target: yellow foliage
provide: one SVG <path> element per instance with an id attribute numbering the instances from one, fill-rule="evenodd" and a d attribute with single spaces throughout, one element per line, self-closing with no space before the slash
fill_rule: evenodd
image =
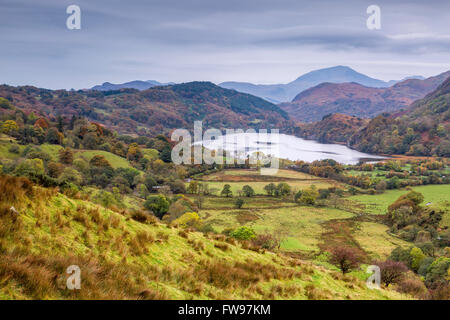
<path id="1" fill-rule="evenodd" d="M 201 222 L 199 215 L 195 212 L 186 212 L 181 216 L 173 221 L 173 224 L 177 224 L 183 226 L 192 226 L 197 224 Z"/>

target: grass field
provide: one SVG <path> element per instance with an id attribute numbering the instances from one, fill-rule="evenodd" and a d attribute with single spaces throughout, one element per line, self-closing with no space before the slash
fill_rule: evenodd
<path id="1" fill-rule="evenodd" d="M 96 155 L 103 155 L 106 159 L 111 165 L 114 169 L 121 168 L 132 168 L 131 164 L 126 159 L 112 153 L 106 151 L 96 150 L 84 150 L 82 151 L 77 151 L 75 154 L 75 158 L 77 158 L 81 157 L 89 161 Z"/>
<path id="2" fill-rule="evenodd" d="M 395 248 L 399 246 L 402 247 L 409 247 L 411 244 L 388 233 L 388 227 L 379 223 L 369 222 L 358 222 L 357 225 L 356 230 L 352 235 L 359 244 L 369 255 L 373 260 L 385 260 Z"/>
<path id="3" fill-rule="evenodd" d="M 333 180 L 320 178 L 300 172 L 289 170 L 278 170 L 277 175 L 262 175 L 256 170 L 235 169 L 237 170 L 227 170 L 202 177 L 202 181 L 207 182 L 211 190 L 215 192 L 215 195 L 219 195 L 225 184 L 229 184 L 234 195 L 238 195 L 238 191 L 242 190 L 243 186 L 250 185 L 258 195 L 265 195 L 264 187 L 271 182 L 276 184 L 282 182 L 289 184 L 294 191 L 304 189 L 314 185 L 319 189 L 324 188 L 328 188 L 334 186 L 339 186 L 343 185 Z"/>
<path id="4" fill-rule="evenodd" d="M 4 137 L 0 139 L 0 159 L 4 160 L 9 159 L 13 160 L 16 159 L 20 157 L 20 153 L 23 151 L 24 147 L 13 142 L 15 140 L 11 138 L 6 138 Z M 13 144 L 16 144 L 19 148 L 19 154 L 10 152 L 9 149 Z"/>
<path id="5" fill-rule="evenodd" d="M 209 181 L 207 183 L 210 189 L 214 189 L 216 191 L 216 195 L 220 195 L 220 192 L 223 188 L 225 184 L 229 184 L 234 195 L 238 196 L 238 191 L 242 190 L 243 186 L 250 185 L 254 190 L 256 194 L 261 195 L 265 195 L 264 187 L 271 182 L 215 182 Z M 295 180 L 293 181 L 284 181 L 290 185 L 293 191 L 296 191 L 307 188 L 313 185 L 315 185 L 317 189 L 327 188 L 339 185 L 337 182 L 322 180 L 324 181 L 306 181 Z"/>
<path id="6" fill-rule="evenodd" d="M 213 174 L 203 177 L 203 180 L 214 180 L 226 178 L 228 176 L 237 177 L 241 177 L 245 180 L 245 177 L 251 177 L 261 181 L 264 181 L 266 177 L 281 178 L 293 179 L 306 180 L 304 179 L 311 180 L 315 180 L 322 179 L 317 177 L 304 173 L 291 170 L 279 169 L 275 175 L 261 175 L 260 171 L 256 170 L 248 169 L 229 169 Z"/>
<path id="7" fill-rule="evenodd" d="M 281 235 L 284 240 L 281 246 L 282 249 L 288 251 L 297 251 L 295 250 L 309 251 L 318 250 L 318 245 L 323 230 L 322 223 L 333 219 L 344 219 L 353 217 L 352 213 L 336 209 L 295 206 L 293 207 L 285 207 L 273 209 L 239 209 L 217 210 L 205 209 L 200 211 L 200 215 L 204 219 L 205 223 L 210 224 L 218 231 L 228 228 L 235 228 L 242 225 L 251 226 L 256 232 L 261 233 L 268 232 L 272 234 Z"/>
<path id="8" fill-rule="evenodd" d="M 272 197 L 254 196 L 256 197 L 249 197 L 241 198 L 245 201 L 242 209 L 248 209 L 271 208 L 286 207 L 291 206 L 295 206 L 296 204 L 292 202 L 288 202 L 283 199 Z M 202 209 L 233 209 L 235 205 L 236 198 L 216 197 L 205 197 L 202 205 Z M 190 196 L 193 201 L 196 197 Z"/>
<path id="9" fill-rule="evenodd" d="M 388 206 L 397 200 L 402 195 L 407 193 L 407 190 L 386 190 L 383 194 L 371 195 L 358 195 L 350 197 L 349 199 L 365 205 L 366 207 L 366 212 L 372 214 L 382 214 L 386 213 Z M 424 196 L 424 204 L 431 202 L 431 205 L 441 208 L 449 208 L 449 203 L 450 185 L 429 185 L 414 187 L 412 189 L 423 194 Z"/>

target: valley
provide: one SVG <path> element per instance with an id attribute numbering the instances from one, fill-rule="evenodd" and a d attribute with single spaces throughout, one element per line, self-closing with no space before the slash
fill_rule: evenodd
<path id="1" fill-rule="evenodd" d="M 0 86 L 0 112 L 0 299 L 282 299 L 448 299 L 448 279 L 450 236 L 450 165 L 448 155 L 448 79 L 401 114 L 381 115 L 369 120 L 334 113 L 313 124 L 297 124 L 279 107 L 262 99 L 202 82 L 153 87 L 142 91 L 124 88 L 110 91 L 56 91 L 27 87 Z M 234 125 L 249 128 L 283 128 L 287 132 L 318 141 L 306 140 L 286 134 L 280 134 L 278 145 L 256 138 L 248 145 L 232 144 L 246 155 L 241 163 L 225 161 L 209 164 L 174 164 L 171 153 L 176 143 L 169 138 L 173 129 L 185 126 L 190 130 L 194 120 L 223 129 Z M 278 146 L 278 171 L 273 175 L 264 175 L 262 171 L 268 164 L 249 161 L 256 151 L 266 151 Z M 64 284 L 66 280 L 65 268 L 70 265 L 79 266 L 83 273 L 83 291 L 68 291 Z M 365 282 L 370 275 L 366 268 L 379 265 L 381 272 L 380 289 L 369 289 Z M 214 149 L 215 140 L 203 147 Z M 381 154 L 401 154 L 392 158 Z M 386 274 L 396 274 L 394 281 Z"/>

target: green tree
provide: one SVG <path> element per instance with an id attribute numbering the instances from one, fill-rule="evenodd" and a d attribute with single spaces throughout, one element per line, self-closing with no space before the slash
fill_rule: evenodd
<path id="1" fill-rule="evenodd" d="M 310 186 L 312 187 L 306 189 L 302 191 L 300 195 L 297 193 L 295 197 L 298 202 L 305 205 L 314 205 L 317 198 L 318 198 L 319 194 L 319 193 L 315 187 L 316 186 Z"/>
<path id="2" fill-rule="evenodd" d="M 80 185 L 82 183 L 83 179 L 81 174 L 75 169 L 71 167 L 66 167 L 58 179 L 60 183 L 72 183 L 76 185 Z"/>
<path id="3" fill-rule="evenodd" d="M 264 187 L 265 192 L 270 196 L 274 196 L 275 194 L 276 189 L 276 185 L 274 183 L 270 183 Z"/>
<path id="4" fill-rule="evenodd" d="M 169 206 L 169 202 L 164 195 L 159 194 L 159 195 L 150 196 L 144 203 L 144 207 L 148 210 L 153 211 L 154 215 L 161 219 L 168 212 Z"/>
<path id="5" fill-rule="evenodd" d="M 247 197 L 251 197 L 255 195 L 255 191 L 254 190 L 251 186 L 247 185 L 244 185 L 242 189 L 243 194 Z"/>
<path id="6" fill-rule="evenodd" d="M 221 195 L 227 197 L 232 197 L 232 193 L 233 194 L 231 190 L 231 186 L 229 184 L 225 184 L 221 192 Z"/>
<path id="7" fill-rule="evenodd" d="M 14 109 L 14 107 L 10 101 L 2 97 L 0 97 L 0 108 L 5 109 Z"/>
<path id="8" fill-rule="evenodd" d="M 279 197 L 283 197 L 288 196 L 291 192 L 291 187 L 286 183 L 282 182 L 278 184 L 275 191 L 275 196 Z"/>
<path id="9" fill-rule="evenodd" d="M 160 154 L 160 159 L 167 163 L 168 163 L 172 162 L 171 153 L 171 149 L 170 145 L 166 145 L 162 150 Z"/>
<path id="10" fill-rule="evenodd" d="M 46 138 L 45 138 L 48 143 L 53 144 L 61 144 L 63 140 L 63 136 L 56 128 L 52 127 L 47 131 Z"/>
<path id="11" fill-rule="evenodd" d="M 410 252 L 411 260 L 411 269 L 417 272 L 423 261 L 426 257 L 425 255 L 420 248 L 414 247 L 413 247 Z"/>
<path id="12" fill-rule="evenodd" d="M 234 203 L 236 208 L 241 209 L 244 204 L 244 200 L 240 198 L 237 198 Z"/>
<path id="13" fill-rule="evenodd" d="M 42 160 L 43 159 L 27 159 L 21 163 L 16 167 L 15 174 L 21 176 L 25 176 L 32 177 L 36 175 L 44 175 L 45 173 L 44 164 Z"/>

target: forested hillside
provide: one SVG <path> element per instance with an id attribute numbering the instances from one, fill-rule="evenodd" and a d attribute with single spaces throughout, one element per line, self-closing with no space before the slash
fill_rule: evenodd
<path id="1" fill-rule="evenodd" d="M 381 115 L 370 121 L 368 125 L 362 130 L 353 135 L 349 142 L 352 147 L 365 152 L 394 154 L 395 153 L 403 153 L 411 155 L 433 155 L 450 157 L 450 123 L 449 125 L 450 113 L 449 109 L 450 103 L 450 77 L 439 88 L 428 95 L 423 99 L 416 101 L 406 113 L 395 116 L 385 116 Z"/>
<path id="2" fill-rule="evenodd" d="M 0 86 L 0 95 L 21 110 L 27 113 L 32 111 L 38 115 L 42 115 L 48 118 L 55 118 L 60 115 L 64 117 L 81 116 L 102 124 L 121 133 L 129 133 L 143 135 L 151 135 L 164 134 L 175 128 L 192 128 L 194 120 L 203 120 L 206 127 L 213 128 L 246 128 L 250 127 L 259 128 L 285 127 L 288 117 L 286 113 L 273 104 L 257 97 L 222 88 L 208 82 L 193 82 L 182 84 L 151 88 L 144 91 L 140 91 L 133 89 L 123 89 L 115 91 L 84 91 L 48 90 L 30 86 L 16 87 L 4 85 Z"/>

